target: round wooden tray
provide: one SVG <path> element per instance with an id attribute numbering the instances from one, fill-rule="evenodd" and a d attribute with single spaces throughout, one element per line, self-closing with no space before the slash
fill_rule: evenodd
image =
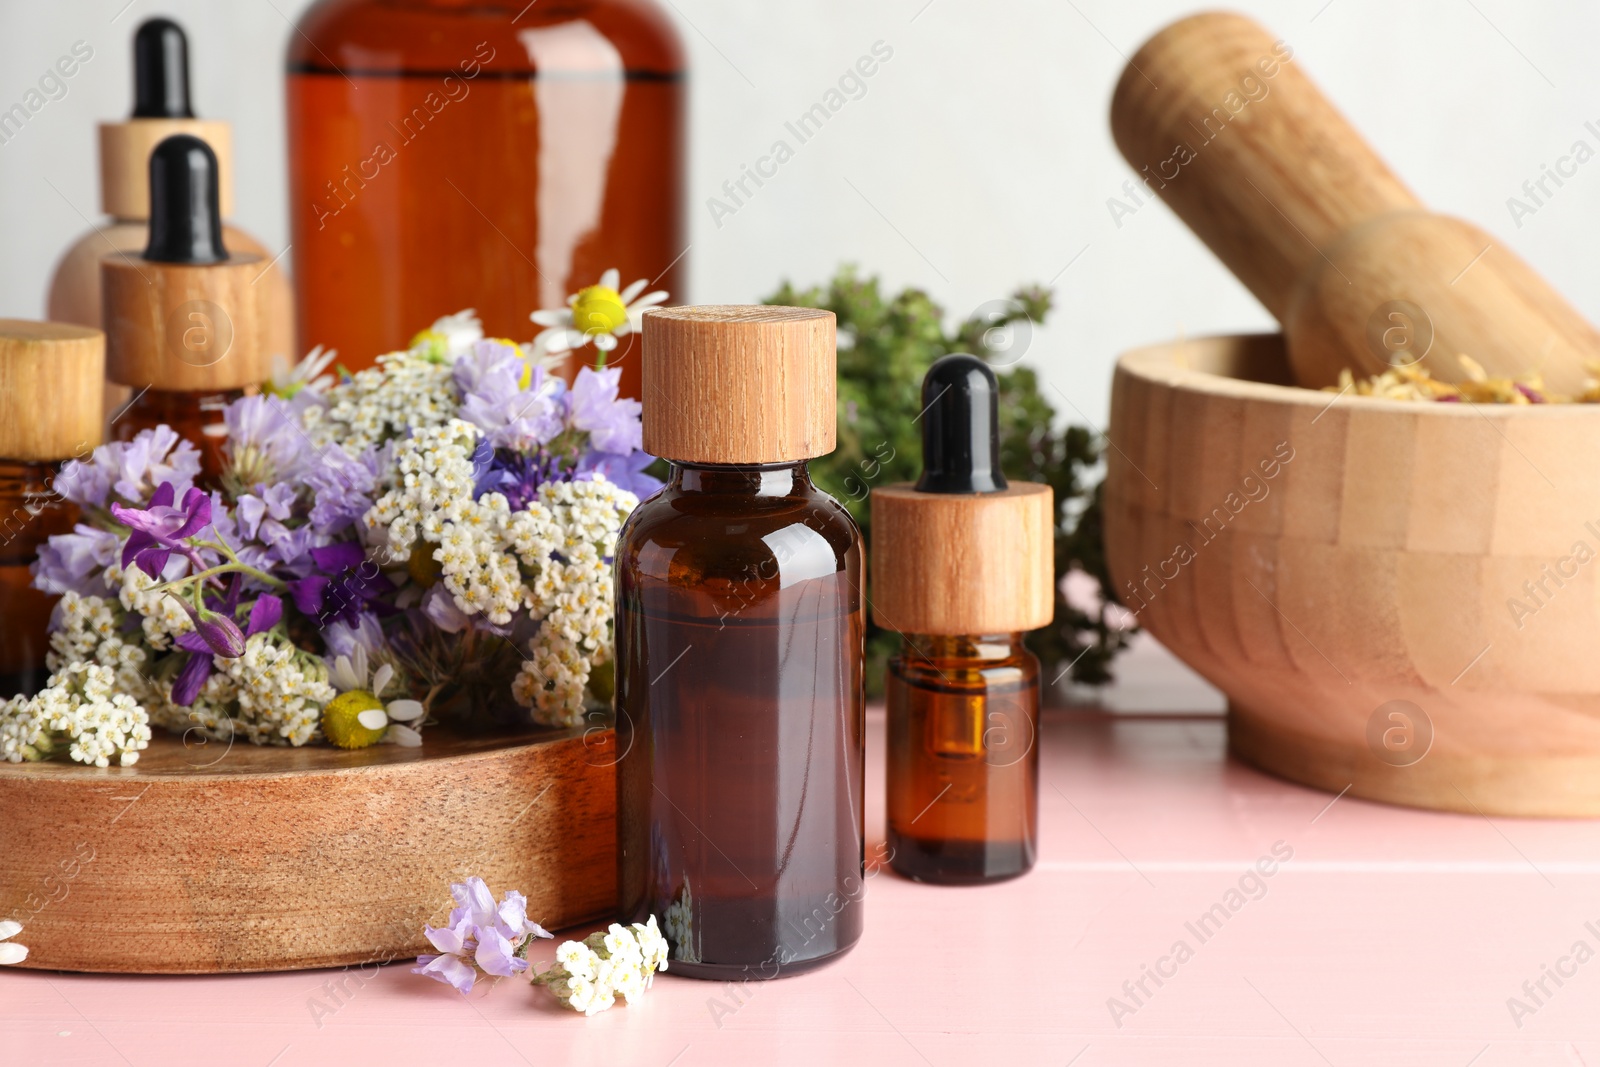
<path id="1" fill-rule="evenodd" d="M 0 765 L 0 917 L 22 922 L 31 968 L 134 973 L 246 972 L 381 963 L 429 951 L 422 926 L 442 923 L 451 905 L 448 884 L 478 874 L 497 895 L 516 888 L 529 897 L 529 916 L 552 930 L 603 917 L 615 904 L 615 735 L 611 729 L 469 736 L 434 727 L 420 750 L 383 745 L 351 753 L 323 746 L 294 749 L 191 742 L 160 732 L 135 767 L 98 769 L 60 763 Z"/>

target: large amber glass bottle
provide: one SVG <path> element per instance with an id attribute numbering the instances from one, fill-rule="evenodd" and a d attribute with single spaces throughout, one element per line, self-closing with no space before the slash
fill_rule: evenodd
<path id="1" fill-rule="evenodd" d="M 439 315 L 475 307 L 491 336 L 530 337 L 532 310 L 563 306 L 567 297 L 616 266 L 625 284 L 642 277 L 682 298 L 684 69 L 680 43 L 665 13 L 647 0 L 319 0 L 300 19 L 287 53 L 290 210 L 302 343 L 334 346 L 347 367 L 358 368 L 402 344 Z M 611 361 L 624 363 L 624 392 L 638 396 L 637 354 L 626 346 Z"/>
<path id="2" fill-rule="evenodd" d="M 622 914 L 636 921 L 655 914 L 670 944 L 672 973 L 719 980 L 771 979 L 811 970 L 850 949 L 863 927 L 863 555 L 859 531 L 844 507 L 811 484 L 804 459 L 833 449 L 833 315 L 780 308 L 714 309 L 683 308 L 645 316 L 645 448 L 674 459 L 671 482 L 630 516 L 616 547 L 616 610 L 619 876 Z"/>

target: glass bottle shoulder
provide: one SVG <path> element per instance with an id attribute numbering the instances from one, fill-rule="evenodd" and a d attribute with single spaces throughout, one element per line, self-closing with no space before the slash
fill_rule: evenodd
<path id="1" fill-rule="evenodd" d="M 630 75 L 680 76 L 685 66 L 682 45 L 666 13 L 652 0 L 549 0 L 530 6 L 523 0 L 321 0 L 302 15 L 287 50 L 289 71 L 337 74 L 332 65 L 362 73 L 461 73 L 462 65 L 482 64 L 502 74 L 534 72 L 567 66 L 592 73 L 595 61 L 613 64 L 618 60 Z"/>
<path id="2" fill-rule="evenodd" d="M 847 572 L 857 581 L 863 557 L 860 531 L 843 506 L 808 482 L 778 494 L 713 493 L 685 491 L 671 484 L 638 506 L 626 523 L 618 540 L 618 567 L 627 579 L 678 586 L 694 586 L 710 581 L 757 581 L 783 588 L 804 580 Z"/>

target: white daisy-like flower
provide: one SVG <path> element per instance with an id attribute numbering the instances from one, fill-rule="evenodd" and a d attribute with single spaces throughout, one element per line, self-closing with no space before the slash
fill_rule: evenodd
<path id="1" fill-rule="evenodd" d="M 422 349 L 447 361 L 451 361 L 467 353 L 476 342 L 484 339 L 484 331 L 474 309 L 468 309 L 439 318 L 427 329 L 420 332 L 414 337 L 410 346 L 414 350 Z"/>
<path id="2" fill-rule="evenodd" d="M 21 963 L 27 958 L 28 952 L 27 947 L 9 940 L 22 931 L 22 925 L 12 920 L 0 921 L 0 965 L 13 965 Z"/>
<path id="3" fill-rule="evenodd" d="M 354 703 L 370 704 L 355 713 L 354 719 L 363 730 L 381 733 L 381 743 L 392 743 L 407 747 L 421 747 L 422 737 L 418 730 L 409 724 L 420 720 L 425 714 L 424 706 L 414 699 L 401 699 L 383 703 L 382 694 L 396 677 L 392 664 L 383 663 L 369 676 L 369 661 L 365 647 L 357 644 L 349 657 L 341 655 L 334 659 L 329 668 L 329 681 L 343 696 L 330 704 L 330 712 L 339 699 L 355 698 Z M 329 737 L 342 747 L 361 747 L 344 743 L 348 739 Z M 324 716 L 324 732 L 334 725 Z"/>
<path id="4" fill-rule="evenodd" d="M 664 289 L 643 293 L 649 283 L 641 278 L 619 292 L 620 272 L 614 268 L 604 272 L 597 284 L 583 289 L 568 298 L 568 307 L 536 311 L 529 316 L 535 324 L 545 328 L 534 340 L 535 351 L 541 354 L 559 354 L 580 348 L 591 342 L 602 352 L 609 352 L 617 348 L 618 338 L 642 329 L 642 314 L 648 309 L 664 302 L 669 296 Z"/>
<path id="5" fill-rule="evenodd" d="M 302 359 L 291 366 L 282 354 L 273 356 L 271 376 L 265 386 L 265 391 L 287 400 L 293 400 L 303 392 L 319 396 L 326 393 L 335 381 L 333 374 L 325 373 L 337 357 L 337 350 L 324 348 L 320 345 L 315 347 Z"/>

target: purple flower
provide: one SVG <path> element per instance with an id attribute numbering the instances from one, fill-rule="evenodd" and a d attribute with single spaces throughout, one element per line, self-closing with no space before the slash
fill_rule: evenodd
<path id="1" fill-rule="evenodd" d="M 124 568 L 135 564 L 152 578 L 159 578 L 173 550 L 193 555 L 194 549 L 185 543 L 188 538 L 195 536 L 211 523 L 212 500 L 203 490 L 192 487 L 185 492 L 182 506 L 172 506 L 176 493 L 173 482 L 164 482 L 155 492 L 147 508 L 139 509 L 115 503 L 111 506 L 112 515 L 121 523 L 134 531 L 123 548 L 121 563 Z"/>
<path id="2" fill-rule="evenodd" d="M 326 449 L 321 461 L 307 473 L 304 480 L 312 495 L 310 522 L 317 533 L 324 536 L 336 536 L 357 523 L 372 505 L 379 472 L 389 463 L 390 445 L 380 449 L 368 448 L 359 457 L 351 457 L 337 444 Z"/>
<path id="3" fill-rule="evenodd" d="M 193 622 L 195 632 L 214 654 L 226 658 L 235 658 L 243 654 L 245 647 L 245 635 L 231 618 L 206 608 L 195 609 L 188 601 L 180 601 Z"/>
<path id="4" fill-rule="evenodd" d="M 387 643 L 377 619 L 372 614 L 361 614 L 354 624 L 338 619 L 333 620 L 323 629 L 322 634 L 326 648 L 326 659 L 332 660 L 340 656 L 353 659 L 357 648 L 363 649 L 370 660 L 378 660 L 386 648 Z"/>
<path id="5" fill-rule="evenodd" d="M 515 944 L 497 929 L 480 927 L 478 945 L 473 959 L 485 973 L 495 976 L 508 977 L 528 968 L 528 962 L 515 956 Z"/>
<path id="6" fill-rule="evenodd" d="M 521 451 L 547 444 L 565 429 L 561 399 L 566 385 L 537 365 L 531 369 L 527 389 L 520 384 L 524 364 L 519 350 L 498 341 L 479 341 L 472 352 L 456 361 L 454 377 L 462 396 L 458 416 L 482 429 L 491 447 Z"/>
<path id="7" fill-rule="evenodd" d="M 483 494 L 493 491 L 500 478 L 495 461 L 495 450 L 488 438 L 480 438 L 475 445 L 471 458 L 473 483 L 472 496 L 474 500 L 481 498 Z"/>
<path id="8" fill-rule="evenodd" d="M 472 621 L 470 617 L 458 609 L 452 596 L 441 583 L 429 589 L 424 598 L 422 606 L 422 613 L 433 626 L 446 633 L 459 633 Z"/>
<path id="9" fill-rule="evenodd" d="M 59 594 L 71 591 L 84 595 L 106 596 L 110 592 L 103 579 L 103 570 L 118 559 L 121 543 L 119 538 L 111 532 L 81 523 L 75 526 L 73 533 L 53 535 L 40 550 L 38 560 L 33 566 L 33 586 L 48 593 Z"/>
<path id="10" fill-rule="evenodd" d="M 382 599 L 395 588 L 375 563 L 366 559 L 364 550 L 357 542 L 347 541 L 310 549 L 309 554 L 315 571 L 306 577 L 288 582 L 288 588 L 298 610 L 322 628 L 339 619 L 351 626 L 357 625 L 363 612 L 373 610 L 381 612 L 395 610 Z"/>
<path id="11" fill-rule="evenodd" d="M 583 367 L 578 373 L 568 398 L 569 420 L 572 427 L 589 433 L 591 446 L 599 451 L 625 455 L 642 447 L 641 405 L 638 400 L 618 398 L 621 367 L 598 369 Z"/>
<path id="12" fill-rule="evenodd" d="M 271 594 L 262 594 L 252 606 L 246 625 L 242 633 L 229 616 L 236 610 L 242 584 L 235 575 L 228 592 L 219 605 L 221 612 L 212 612 L 214 632 L 209 635 L 200 630 L 201 620 L 196 618 L 197 631 L 183 634 L 174 639 L 177 645 L 191 654 L 174 681 L 171 700 L 176 706 L 189 707 L 198 696 L 214 670 L 214 654 L 229 658 L 242 654 L 248 637 L 269 630 L 281 620 L 283 608 L 281 599 Z M 217 620 L 225 620 L 237 639 L 236 652 L 221 650 L 213 639 L 221 630 L 215 629 Z"/>
<path id="13" fill-rule="evenodd" d="M 517 954 L 529 938 L 548 938 L 552 935 L 526 918 L 526 897 L 512 890 L 497 904 L 483 879 L 471 876 L 466 882 L 453 884 L 451 888 L 457 907 L 452 910 L 445 928 L 424 927 L 424 935 L 441 954 L 419 956 L 413 972 L 447 983 L 462 993 L 470 992 L 480 973 L 506 978 L 529 968 L 528 962 Z"/>
<path id="14" fill-rule="evenodd" d="M 532 454 L 504 451 L 496 453 L 488 470 L 478 476 L 474 494 L 476 498 L 489 491 L 498 492 L 505 496 L 512 511 L 526 510 L 537 497 L 538 487 L 547 482 L 569 480 L 570 476 L 563 470 L 560 457 L 547 454 L 543 449 Z"/>
<path id="15" fill-rule="evenodd" d="M 523 364 L 522 353 L 517 346 L 501 340 L 485 339 L 476 341 L 468 351 L 457 359 L 453 367 L 453 381 L 461 395 L 475 394 L 490 398 L 501 398 L 519 390 Z"/>
<path id="16" fill-rule="evenodd" d="M 463 994 L 470 993 L 475 982 L 477 973 L 475 969 L 454 954 L 420 955 L 416 958 L 419 966 L 413 969 L 413 973 L 422 974 L 451 985 Z"/>
<path id="17" fill-rule="evenodd" d="M 146 500 L 160 483 L 171 483 L 178 492 L 186 491 L 199 473 L 200 457 L 195 447 L 166 425 L 140 432 L 129 442 L 113 442 L 97 447 L 87 461 L 73 461 L 66 464 L 54 482 L 55 489 L 66 499 L 85 507 L 103 507 L 113 492 L 124 501 L 136 503 Z"/>
<path id="18" fill-rule="evenodd" d="M 241 485 L 252 486 L 291 481 L 303 475 L 317 458 L 316 452 L 287 404 L 277 397 L 266 394 L 257 394 L 236 399 L 224 409 L 224 420 L 227 427 L 227 446 L 232 473 Z"/>
<path id="19" fill-rule="evenodd" d="M 84 507 L 103 507 L 110 493 L 113 480 L 110 464 L 103 465 L 97 461 L 103 451 L 114 446 L 106 445 L 96 449 L 93 457 L 89 461 L 75 460 L 65 463 L 54 480 L 53 487 L 63 498 Z"/>
<path id="20" fill-rule="evenodd" d="M 291 526 L 299 496 L 298 489 L 290 483 L 264 486 L 259 496 L 247 493 L 239 496 L 235 513 L 239 538 L 259 542 L 260 548 L 251 551 L 254 546 L 245 545 L 241 550 L 241 558 L 250 555 L 248 562 L 264 569 L 279 565 L 297 567 L 317 541 L 315 531 L 305 525 Z"/>
<path id="21" fill-rule="evenodd" d="M 618 487 L 634 494 L 643 500 L 660 490 L 663 484 L 660 480 L 642 472 L 654 461 L 654 457 L 642 451 L 635 451 L 626 455 L 590 450 L 580 460 L 574 474 L 574 480 L 584 480 L 597 474 Z"/>
<path id="22" fill-rule="evenodd" d="M 281 530 L 283 523 L 291 518 L 298 491 L 291 484 L 266 485 L 259 496 L 247 492 L 238 497 L 235 512 L 238 531 L 241 537 L 253 540 L 262 539 L 262 523 L 269 522 Z"/>

